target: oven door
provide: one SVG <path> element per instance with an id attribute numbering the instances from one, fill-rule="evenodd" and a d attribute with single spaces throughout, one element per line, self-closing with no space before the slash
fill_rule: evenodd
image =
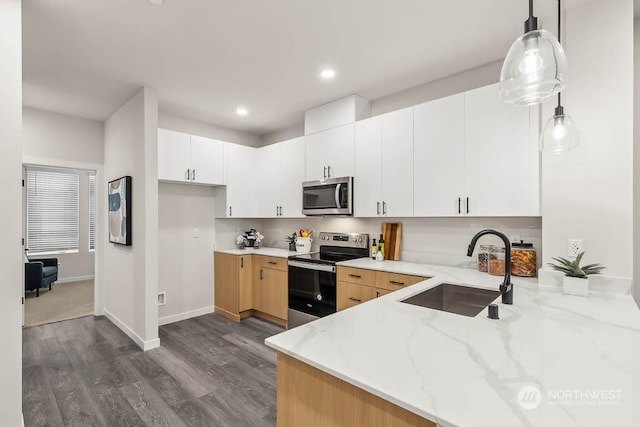
<path id="1" fill-rule="evenodd" d="M 353 211 L 353 177 L 346 177 L 344 178 L 337 178 L 318 181 L 303 182 L 303 214 L 308 215 L 352 215 Z"/>
<path id="2" fill-rule="evenodd" d="M 317 317 L 323 317 L 336 312 L 336 266 L 317 264 L 289 260 L 288 265 L 288 299 L 289 309 L 299 311 Z"/>

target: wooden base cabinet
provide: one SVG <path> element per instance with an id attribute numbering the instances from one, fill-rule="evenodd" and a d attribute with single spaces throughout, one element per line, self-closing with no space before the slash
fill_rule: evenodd
<path id="1" fill-rule="evenodd" d="M 243 255 L 239 256 L 216 252 L 214 255 L 214 308 L 216 312 L 235 321 L 240 321 L 242 312 L 252 309 L 253 303 L 252 280 L 252 255 Z"/>
<path id="2" fill-rule="evenodd" d="M 286 322 L 287 318 L 288 304 L 288 272 L 271 268 L 267 268 L 262 265 L 257 267 L 257 272 L 254 277 L 253 295 L 254 301 L 254 310 L 272 317 Z"/>
<path id="3" fill-rule="evenodd" d="M 339 266 L 337 270 L 337 311 L 343 310 L 403 288 L 420 282 L 429 278 L 425 277 L 355 268 Z"/>
<path id="4" fill-rule="evenodd" d="M 277 427 L 323 427 L 327 426 L 374 427 L 436 427 L 435 423 L 406 410 L 392 403 L 282 353 L 277 354 Z"/>

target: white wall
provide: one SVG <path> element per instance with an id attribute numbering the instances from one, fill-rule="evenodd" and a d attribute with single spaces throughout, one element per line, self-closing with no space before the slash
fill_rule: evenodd
<path id="1" fill-rule="evenodd" d="M 567 255 L 567 240 L 571 238 L 584 239 L 585 262 L 602 262 L 607 268 L 604 274 L 629 278 L 633 275 L 633 91 L 633 0 L 620 0 L 612 2 L 591 1 L 572 8 L 567 12 L 565 46 L 570 67 L 569 84 L 562 97 L 566 113 L 574 118 L 580 133 L 580 147 L 562 156 L 543 155 L 542 176 L 543 249 L 546 262 L 552 257 Z M 554 102 L 550 102 L 544 107 L 543 122 L 553 115 Z"/>
<path id="2" fill-rule="evenodd" d="M 492 228 L 502 231 L 509 237 L 519 235 L 521 239 L 531 243 L 540 251 L 541 245 L 541 227 L 540 218 L 403 218 L 395 219 L 391 218 L 379 219 L 338 218 L 275 219 L 263 220 L 264 226 L 260 231 L 264 233 L 267 246 L 288 247 L 284 237 L 301 228 L 312 228 L 317 236 L 320 231 L 333 232 L 353 232 L 366 233 L 378 240 L 382 222 L 399 222 L 403 224 L 403 239 L 401 249 L 401 260 L 415 262 L 465 266 L 470 266 L 475 262 L 466 256 L 466 250 L 474 234 L 485 228 Z M 502 245 L 500 240 L 492 236 L 485 236 L 480 243 Z M 319 245 L 317 240 L 313 242 L 314 249 Z"/>
<path id="3" fill-rule="evenodd" d="M 633 249 L 635 255 L 634 258 L 633 276 L 636 282 L 634 286 L 634 296 L 636 301 L 640 306 L 640 204 L 640 19 L 634 20 L 634 168 L 633 166 L 634 173 L 633 177 L 634 187 L 634 204 L 633 208 L 634 212 L 634 223 L 633 234 L 634 238 Z"/>
<path id="4" fill-rule="evenodd" d="M 5 184 L 2 191 L 3 207 L 0 211 L 0 222 L 3 226 L 2 246 L 0 244 L 0 270 L 2 274 L 2 283 L 0 287 L 0 340 L 2 347 L 0 354 L 0 418 L 5 426 L 20 426 L 22 407 L 22 334 L 21 330 L 22 318 L 21 300 L 23 285 L 23 275 L 22 250 L 20 242 L 22 232 L 21 203 L 22 197 L 19 183 L 21 179 L 21 160 L 22 80 L 21 0 L 5 0 L 0 3 L 0 138 L 3 153 L 0 157 L 0 180 Z"/>
<path id="5" fill-rule="evenodd" d="M 193 314 L 202 314 L 213 311 L 213 248 L 215 243 L 214 210 L 214 195 L 212 187 L 163 183 L 159 183 L 159 291 L 166 291 L 166 305 L 159 307 L 160 324 L 176 321 Z M 196 232 L 200 237 L 195 237 Z"/>
<path id="6" fill-rule="evenodd" d="M 159 346 L 157 296 L 158 284 L 158 215 L 157 148 L 157 96 L 153 89 L 144 88 L 108 119 L 105 124 L 105 173 L 107 182 L 125 175 L 132 175 L 132 247 L 126 247 L 105 242 L 104 262 L 105 314 L 144 350 Z"/>
<path id="7" fill-rule="evenodd" d="M 165 129 L 172 130 L 229 142 L 256 147 L 261 145 L 260 137 L 256 134 L 237 130 L 195 120 L 160 111 L 158 119 L 159 127 Z"/>

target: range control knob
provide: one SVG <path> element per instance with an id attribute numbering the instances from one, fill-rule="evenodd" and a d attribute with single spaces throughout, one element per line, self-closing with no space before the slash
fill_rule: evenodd
<path id="1" fill-rule="evenodd" d="M 357 242 L 357 238 L 354 237 L 353 240 L 354 243 Z"/>
<path id="2" fill-rule="evenodd" d="M 361 236 L 359 239 L 358 237 L 358 242 L 362 243 L 363 240 Z"/>
<path id="3" fill-rule="evenodd" d="M 323 298 L 321 294 L 319 292 L 316 296 L 316 300 L 318 301 L 322 301 Z"/>

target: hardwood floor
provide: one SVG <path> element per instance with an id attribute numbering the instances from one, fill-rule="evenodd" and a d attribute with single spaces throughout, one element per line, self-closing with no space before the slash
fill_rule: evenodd
<path id="1" fill-rule="evenodd" d="M 123 333 L 106 318 L 92 316 L 23 329 L 23 409 L 25 426 L 218 426 L 275 426 L 276 400 L 276 353 L 263 344 L 264 338 L 283 331 L 280 327 L 252 318 L 238 324 L 217 315 L 212 314 L 160 327 L 161 347 L 144 353 Z"/>

